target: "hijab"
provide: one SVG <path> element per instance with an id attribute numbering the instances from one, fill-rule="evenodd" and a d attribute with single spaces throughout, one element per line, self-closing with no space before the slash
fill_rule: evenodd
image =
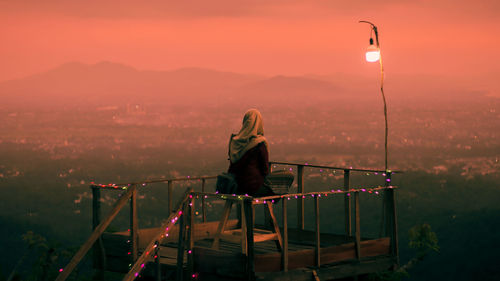
<path id="1" fill-rule="evenodd" d="M 267 148 L 269 147 L 266 139 L 264 136 L 263 124 L 262 117 L 260 113 L 257 109 L 249 109 L 245 114 L 243 120 L 242 127 L 238 134 L 232 134 L 229 144 L 229 156 L 231 163 L 235 163 L 242 158 L 245 153 L 249 150 L 255 147 L 263 141 Z"/>

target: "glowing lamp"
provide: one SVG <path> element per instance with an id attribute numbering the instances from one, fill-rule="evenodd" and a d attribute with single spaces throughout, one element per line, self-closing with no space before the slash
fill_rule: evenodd
<path id="1" fill-rule="evenodd" d="M 366 61 L 371 62 L 377 62 L 380 58 L 380 49 L 373 45 L 373 39 L 370 38 L 370 45 L 367 49 L 366 54 Z"/>

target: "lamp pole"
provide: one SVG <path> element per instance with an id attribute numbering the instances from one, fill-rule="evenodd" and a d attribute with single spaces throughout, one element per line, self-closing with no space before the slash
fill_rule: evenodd
<path id="1" fill-rule="evenodd" d="M 376 48 L 374 45 L 373 47 L 373 39 L 370 34 L 370 45 L 366 54 L 367 61 L 372 62 L 376 62 L 378 59 L 380 66 L 381 77 L 380 88 L 384 106 L 385 128 L 385 171 L 388 172 L 388 126 L 387 111 L 387 107 L 386 100 L 384 92 L 384 70 L 382 61 L 382 57 L 380 51 L 380 45 L 378 35 L 378 30 L 376 26 L 372 23 L 368 21 L 363 21 L 363 20 L 358 23 L 366 23 L 371 26 L 371 30 L 375 35 Z"/>

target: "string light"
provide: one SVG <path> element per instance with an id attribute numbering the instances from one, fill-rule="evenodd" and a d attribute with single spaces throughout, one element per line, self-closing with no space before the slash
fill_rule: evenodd
<path id="1" fill-rule="evenodd" d="M 351 193 L 367 192 L 371 194 L 379 194 L 379 190 L 396 188 L 393 186 L 385 186 L 387 187 L 364 188 L 344 190 L 340 189 L 332 189 L 329 191 L 295 194 L 286 194 L 274 196 L 271 196 L 259 199 L 255 199 L 247 194 L 243 195 L 231 194 L 233 195 L 221 194 L 218 192 L 208 194 L 199 192 L 190 193 L 187 198 L 192 199 L 195 194 L 197 199 L 199 194 L 205 198 L 212 197 L 229 200 L 251 200 L 256 204 L 267 204 L 268 200 L 273 203 L 275 203 L 277 199 L 285 198 L 290 201 L 293 198 L 298 199 L 302 199 L 306 198 L 306 195 L 311 195 L 312 198 L 321 197 L 323 194 L 326 198 L 330 194 L 344 194 L 351 197 Z M 157 249 L 159 244 L 155 244 L 159 242 L 157 240 L 152 246 L 151 244 L 145 249 L 144 256 L 141 260 L 141 264 L 138 260 L 136 265 L 129 264 L 133 276 L 138 277 L 141 271 L 145 268 L 147 260 L 153 258 L 158 259 L 158 254 L 150 252 L 153 249 Z M 105 189 L 121 189 L 125 190 L 134 185 L 146 186 L 147 183 L 160 182 L 171 182 L 175 179 L 170 180 L 154 181 L 129 184 L 96 184 L 91 181 L 92 187 L 99 187 Z M 167 226 L 164 225 L 164 231 L 157 237 L 160 242 L 162 238 L 169 237 L 169 231 L 171 231 L 171 226 L 177 223 L 180 217 L 183 213 L 182 209 L 177 212 L 175 216 L 169 220 Z M 191 176 L 187 176 L 184 180 L 196 180 L 200 182 L 201 178 L 191 178 Z M 198 278 L 198 273 L 193 273 L 192 278 Z M 192 249 L 188 249 L 187 253 L 192 255 Z M 391 182 L 391 178 L 387 178 L 385 182 Z M 214 177 L 203 177 L 203 179 L 216 178 Z M 321 173 L 325 172 L 324 168 L 319 170 Z M 193 206 L 192 200 L 188 206 Z M 333 174 L 335 174 L 337 170 L 333 169 Z M 370 173 L 366 171 L 365 175 L 370 175 Z M 294 169 L 290 167 L 288 170 L 293 171 Z M 378 175 L 378 172 L 373 172 L 373 174 Z M 387 173 L 392 173 L 388 169 Z M 381 175 L 386 176 L 386 172 Z M 127 240 L 127 244 L 132 241 Z M 307 162 L 303 165 L 308 166 Z M 174 180 L 183 180 L 182 178 Z M 64 271 L 61 268 L 59 272 Z M 310 168 L 318 168 L 313 166 Z M 131 255 L 130 251 L 127 255 Z M 275 169 L 276 165 L 273 166 Z"/>

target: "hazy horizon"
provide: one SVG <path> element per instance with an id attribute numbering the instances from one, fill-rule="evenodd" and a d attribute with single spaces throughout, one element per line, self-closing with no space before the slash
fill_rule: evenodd
<path id="1" fill-rule="evenodd" d="M 364 62 L 364 54 L 370 34 L 370 27 L 357 21 L 370 20 L 378 26 L 387 80 L 396 75 L 427 75 L 451 79 L 468 85 L 475 90 L 488 92 L 498 97 L 500 90 L 496 79 L 500 74 L 500 57 L 496 49 L 500 42 L 496 35 L 500 30 L 500 23 L 496 17 L 500 9 L 497 1 L 483 0 L 474 2 L 464 1 L 351 1 L 347 3 L 339 1 L 309 1 L 283 0 L 270 2 L 264 1 L 240 1 L 237 5 L 226 0 L 218 0 L 205 3 L 148 0 L 138 3 L 131 1 L 74 1 L 68 2 L 52 0 L 41 3 L 34 1 L 0 1 L 0 33 L 4 39 L 0 49 L 0 81 L 24 77 L 49 70 L 67 62 L 78 61 L 89 64 L 105 61 L 119 62 L 143 70 L 169 70 L 187 67 L 198 67 L 230 72 L 269 75 L 344 74 L 378 78 L 378 65 Z"/>

